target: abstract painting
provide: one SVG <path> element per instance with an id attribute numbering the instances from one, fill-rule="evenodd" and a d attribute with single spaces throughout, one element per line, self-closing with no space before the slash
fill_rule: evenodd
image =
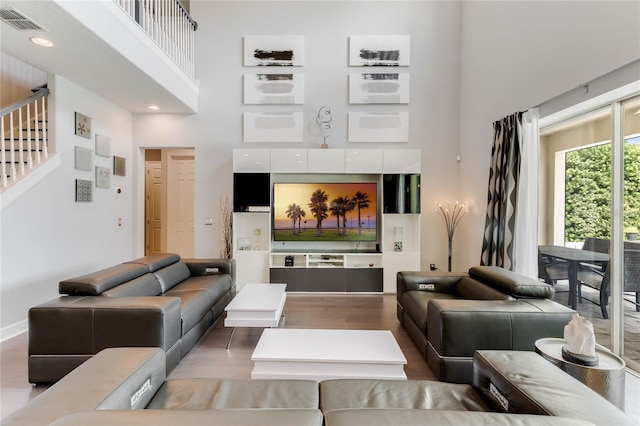
<path id="1" fill-rule="evenodd" d="M 84 180 L 76 179 L 76 191 L 75 202 L 92 202 L 92 188 L 93 182 L 89 180 Z"/>
<path id="2" fill-rule="evenodd" d="M 348 142 L 408 142 L 409 138 L 409 112 L 403 112 L 369 113 L 367 112 L 350 112 L 348 118 Z"/>
<path id="3" fill-rule="evenodd" d="M 104 167 L 96 166 L 95 169 L 96 188 L 110 188 L 111 174 L 111 169 Z"/>
<path id="4" fill-rule="evenodd" d="M 259 74 L 244 74 L 244 104 L 304 104 L 304 74 L 289 74 L 261 73 Z"/>
<path id="5" fill-rule="evenodd" d="M 244 66 L 304 66 L 304 36 L 244 36 Z"/>
<path id="6" fill-rule="evenodd" d="M 91 118 L 75 111 L 75 135 L 77 135 L 89 139 L 91 138 Z"/>
<path id="7" fill-rule="evenodd" d="M 102 135 L 96 134 L 95 137 L 95 147 L 96 155 L 104 157 L 111 157 L 110 144 L 110 138 Z"/>
<path id="8" fill-rule="evenodd" d="M 349 104 L 408 104 L 410 95 L 409 85 L 411 76 L 407 73 L 349 73 Z"/>
<path id="9" fill-rule="evenodd" d="M 381 36 L 364 35 L 360 36 L 350 36 L 349 65 L 354 66 L 409 66 L 410 62 L 410 36 L 406 35 L 391 35 Z"/>
<path id="10" fill-rule="evenodd" d="M 273 113 L 244 113 L 243 128 L 243 142 L 303 142 L 303 112 L 275 112 Z"/>
<path id="11" fill-rule="evenodd" d="M 93 171 L 93 152 L 91 149 L 78 146 L 75 146 L 75 169 L 87 171 Z"/>

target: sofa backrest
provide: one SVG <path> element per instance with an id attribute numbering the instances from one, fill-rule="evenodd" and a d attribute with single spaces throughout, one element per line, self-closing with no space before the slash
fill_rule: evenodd
<path id="1" fill-rule="evenodd" d="M 114 287 L 103 292 L 101 296 L 114 297 L 126 297 L 149 296 L 159 296 L 162 292 L 162 288 L 156 276 L 150 272 L 139 277 Z"/>
<path id="2" fill-rule="evenodd" d="M 468 276 L 465 276 L 460 279 L 455 291 L 456 296 L 463 299 L 476 300 L 501 300 L 514 299 L 503 292 L 500 291 L 487 283 L 480 281 Z"/>
<path id="3" fill-rule="evenodd" d="M 550 299 L 554 297 L 555 292 L 553 286 L 500 267 L 490 266 L 475 266 L 469 269 L 469 276 L 488 285 L 503 293 L 516 298 L 543 298 Z"/>
<path id="4" fill-rule="evenodd" d="M 139 264 L 147 266 L 150 272 L 154 274 L 161 287 L 161 292 L 164 293 L 173 287 L 191 276 L 191 272 L 185 263 L 181 261 L 179 255 L 171 253 L 152 255 L 128 262 L 134 264 Z"/>
<path id="5" fill-rule="evenodd" d="M 148 266 L 137 264 L 122 263 L 90 274 L 64 280 L 59 283 L 59 294 L 73 295 L 96 296 L 121 284 L 137 278 L 149 272 Z"/>

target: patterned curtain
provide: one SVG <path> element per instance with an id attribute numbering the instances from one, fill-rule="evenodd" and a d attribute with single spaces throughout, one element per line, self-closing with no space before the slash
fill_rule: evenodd
<path id="1" fill-rule="evenodd" d="M 499 266 L 513 271 L 515 217 L 517 206 L 521 159 L 520 140 L 522 129 L 522 111 L 494 122 L 494 141 L 491 158 L 491 165 L 488 188 L 488 199 L 481 260 L 481 265 Z"/>

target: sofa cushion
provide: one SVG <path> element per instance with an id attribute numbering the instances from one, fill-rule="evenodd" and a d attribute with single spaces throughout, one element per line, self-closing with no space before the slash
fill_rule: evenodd
<path id="1" fill-rule="evenodd" d="M 149 272 L 154 272 L 159 269 L 160 269 L 177 262 L 180 260 L 180 256 L 176 254 L 172 253 L 164 253 L 160 254 L 156 254 L 147 256 L 130 261 L 126 262 L 127 263 L 139 264 L 147 266 Z"/>
<path id="2" fill-rule="evenodd" d="M 181 336 L 183 336 L 197 324 L 201 321 L 204 316 L 209 313 L 214 303 L 212 294 L 205 290 L 184 291 L 172 289 L 162 295 L 164 297 L 178 297 L 181 302 Z"/>
<path id="3" fill-rule="evenodd" d="M 542 298 L 553 299 L 555 292 L 552 285 L 513 272 L 500 267 L 488 266 L 475 266 L 469 269 L 469 275 L 505 293 L 514 297 L 521 297 Z"/>
<path id="4" fill-rule="evenodd" d="M 267 408 L 290 408 L 294 409 L 315 408 L 319 407 L 318 390 L 318 383 L 314 381 L 302 380 L 249 380 L 214 378 L 201 379 L 197 378 L 175 379 L 167 380 L 152 399 L 147 408 L 154 409 L 182 410 L 189 409 L 199 410 L 226 409 Z"/>
<path id="5" fill-rule="evenodd" d="M 178 262 L 157 270 L 153 272 L 156 276 L 161 285 L 163 292 L 167 291 L 176 285 L 190 277 L 190 272 L 186 265 L 182 262 Z"/>
<path id="6" fill-rule="evenodd" d="M 112 288 L 102 293 L 103 296 L 112 297 L 124 297 L 147 296 L 156 296 L 162 294 L 162 288 L 155 275 L 151 273 L 148 273 Z"/>
<path id="7" fill-rule="evenodd" d="M 396 408 L 470 411 L 488 411 L 488 407 L 482 399 L 470 385 L 454 384 L 423 380 L 409 380 L 341 379 L 325 380 L 320 383 L 320 407 L 324 414 L 330 410 L 353 408 Z"/>
<path id="8" fill-rule="evenodd" d="M 589 426 L 594 424 L 581 420 L 558 417 L 517 414 L 489 413 L 485 412 L 469 412 L 444 410 L 392 409 L 348 409 L 344 410 L 335 410 L 325 413 L 325 426 L 348 426 L 357 425 L 380 426 L 423 426 L 427 425 L 448 426 L 470 425 L 505 426 Z"/>
<path id="9" fill-rule="evenodd" d="M 64 280 L 59 283 L 59 294 L 78 295 L 97 296 L 103 292 L 123 283 L 139 277 L 148 272 L 148 268 L 144 265 L 132 264 L 120 264 L 89 274 Z"/>
<path id="10" fill-rule="evenodd" d="M 205 290 L 212 294 L 214 302 L 216 302 L 222 298 L 231 288 L 232 280 L 230 276 L 226 275 L 206 275 L 204 276 L 193 276 L 173 287 L 172 290 L 190 291 L 193 290 Z"/>
<path id="11" fill-rule="evenodd" d="M 454 299 L 455 295 L 447 293 L 439 293 L 421 290 L 406 291 L 402 297 L 402 305 L 405 313 L 408 315 L 425 335 L 427 331 L 427 317 L 428 301 L 435 299 Z"/>

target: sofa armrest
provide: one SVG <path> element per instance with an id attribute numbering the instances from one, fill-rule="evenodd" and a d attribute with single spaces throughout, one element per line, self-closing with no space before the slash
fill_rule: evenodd
<path id="1" fill-rule="evenodd" d="M 479 351 L 474 354 L 473 363 L 473 385 L 488 403 L 492 404 L 494 409 L 501 412 L 559 416 L 585 420 L 598 425 L 632 425 L 636 423 L 599 394 L 534 352 L 508 351 Z"/>
<path id="2" fill-rule="evenodd" d="M 142 346 L 159 347 L 166 351 L 180 339 L 181 316 L 180 311 L 180 299 L 171 297 L 134 297 L 114 298 L 95 296 L 77 297 L 65 296 L 31 308 L 29 312 L 29 355 L 74 354 L 95 354 L 101 350 L 110 347 Z"/>
<path id="3" fill-rule="evenodd" d="M 455 293 L 455 288 L 462 277 L 467 275 L 466 273 L 454 272 L 426 271 L 402 271 L 397 273 L 397 298 L 399 302 L 402 298 L 402 296 L 405 292 L 415 290 L 436 292 L 443 293 Z"/>
<path id="4" fill-rule="evenodd" d="M 44 392 L 29 402 L 22 408 L 1 421 L 4 426 L 23 426 L 48 425 L 62 416 L 80 411 L 122 409 L 140 409 L 145 407 L 164 382 L 166 376 L 164 352 L 156 348 L 113 348 L 102 351 L 71 372 Z"/>
<path id="5" fill-rule="evenodd" d="M 182 259 L 187 266 L 192 276 L 214 275 L 219 274 L 229 274 L 232 278 L 232 285 L 235 285 L 236 267 L 235 259 L 221 259 Z"/>

